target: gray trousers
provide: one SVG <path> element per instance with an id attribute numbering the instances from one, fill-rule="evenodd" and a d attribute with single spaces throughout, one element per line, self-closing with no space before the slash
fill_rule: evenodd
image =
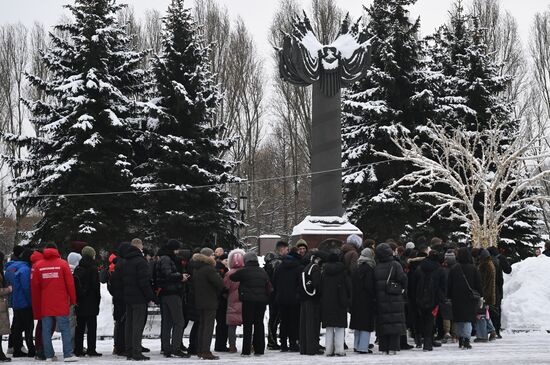
<path id="1" fill-rule="evenodd" d="M 161 334 L 161 348 L 165 355 L 166 354 L 173 353 L 177 351 L 181 345 L 184 331 L 184 320 L 182 304 L 182 298 L 177 295 L 161 296 L 161 303 L 162 309 L 161 313 L 162 317 Z"/>
<path id="2" fill-rule="evenodd" d="M 216 315 L 217 311 L 215 310 L 206 310 L 202 309 L 199 310 L 200 316 L 197 353 L 205 353 L 210 352 L 211 343 L 213 334 Z"/>
<path id="3" fill-rule="evenodd" d="M 142 356 L 142 345 L 141 343 L 147 316 L 147 304 L 127 304 L 126 307 L 125 335 L 126 351 L 127 356 L 138 357 Z"/>

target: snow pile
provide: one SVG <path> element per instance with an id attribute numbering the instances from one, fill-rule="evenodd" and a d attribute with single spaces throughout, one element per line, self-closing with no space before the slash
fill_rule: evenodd
<path id="1" fill-rule="evenodd" d="M 550 306 L 550 285 L 548 284 L 550 280 L 550 257 L 543 255 L 537 257 L 532 257 L 525 260 L 512 266 L 513 269 L 511 275 L 504 275 L 504 298 L 502 304 L 502 314 L 503 328 L 510 330 L 550 330 L 550 317 L 548 310 Z"/>
<path id="2" fill-rule="evenodd" d="M 292 234 L 292 236 L 324 234 L 335 235 L 346 235 L 357 234 L 362 236 L 362 232 L 356 227 L 344 218 L 336 216 L 330 217 L 307 216 L 301 223 L 294 227 Z"/>

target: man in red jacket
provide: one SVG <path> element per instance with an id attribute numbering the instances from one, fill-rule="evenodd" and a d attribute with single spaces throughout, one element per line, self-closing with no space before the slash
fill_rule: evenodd
<path id="1" fill-rule="evenodd" d="M 39 307 L 39 317 L 42 322 L 42 337 L 45 357 L 51 361 L 55 360 L 54 351 L 52 343 L 52 329 L 56 321 L 62 336 L 63 352 L 65 362 L 71 362 L 79 360 L 73 353 L 69 322 L 70 305 L 76 305 L 76 295 L 73 276 L 67 262 L 62 260 L 55 244 L 48 244 L 44 250 L 43 256 L 43 260 L 38 261 L 33 267 L 31 282 L 34 297 L 35 293 L 39 296 L 39 302 L 35 304 Z"/>

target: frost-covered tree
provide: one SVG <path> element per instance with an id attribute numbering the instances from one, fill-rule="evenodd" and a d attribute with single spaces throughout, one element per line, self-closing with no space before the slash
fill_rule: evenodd
<path id="1" fill-rule="evenodd" d="M 506 91 L 512 84 L 512 78 L 501 73 L 500 67 L 487 49 L 483 30 L 477 19 L 464 11 L 461 1 L 457 1 L 452 8 L 449 24 L 441 27 L 434 36 L 428 38 L 428 55 L 417 95 L 412 99 L 418 110 L 423 110 L 426 120 L 438 125 L 464 129 L 474 133 L 480 133 L 489 128 L 499 128 L 501 131 L 499 144 L 503 150 L 509 148 L 511 141 L 520 131 L 520 122 L 513 117 L 513 106 L 506 96 Z M 513 215 L 513 219 L 507 220 L 500 232 L 501 245 L 511 248 L 522 256 L 528 255 L 528 250 L 537 240 L 538 213 L 539 208 L 534 205 L 526 206 L 526 199 L 521 206 L 513 206 L 509 209 L 517 209 L 521 213 Z M 466 230 L 457 226 L 459 222 L 448 219 L 448 215 L 442 214 L 431 221 L 435 231 L 444 236 L 465 237 Z M 474 205 L 479 211 L 483 212 L 483 202 L 478 199 Z M 536 193 L 525 189 L 521 193 L 527 195 Z"/>
<path id="2" fill-rule="evenodd" d="M 374 152 L 393 149 L 390 136 L 406 129 L 411 131 L 420 122 L 416 110 L 412 109 L 410 100 L 415 94 L 416 71 L 420 65 L 421 45 L 418 33 L 420 24 L 418 20 L 411 20 L 407 8 L 415 3 L 415 0 L 375 0 L 367 10 L 369 18 L 367 30 L 372 39 L 372 66 L 366 77 L 345 93 L 343 99 L 343 139 L 344 197 L 350 219 L 362 230 L 366 237 L 383 240 L 391 237 L 399 239 L 407 230 L 420 220 L 422 209 L 420 205 L 409 198 L 407 192 L 402 190 L 389 192 L 384 188 L 411 170 L 411 165 L 400 162 L 377 163 L 383 160 Z"/>
<path id="3" fill-rule="evenodd" d="M 27 76 L 31 85 L 43 92 L 40 100 L 27 102 L 31 114 L 31 122 L 38 128 L 37 137 L 7 136 L 8 141 L 23 144 L 29 151 L 27 158 L 8 161 L 13 165 L 26 169 L 26 174 L 14 180 L 12 190 L 20 200 L 29 206 L 36 207 L 42 215 L 32 235 L 33 242 L 52 240 L 60 241 L 81 240 L 100 246 L 119 242 L 128 239 L 128 230 L 135 197 L 128 194 L 108 194 L 131 190 L 132 170 L 132 151 L 129 121 L 134 112 L 132 96 L 141 91 L 143 71 L 136 67 L 143 55 L 128 50 L 128 40 L 116 21 L 116 12 L 123 7 L 112 0 L 76 0 L 74 5 L 67 5 L 74 18 L 72 22 L 55 26 L 51 35 L 51 47 L 43 53 L 42 61 L 49 72 L 48 80 L 32 75 Z M 68 35 L 59 37 L 55 33 Z"/>
<path id="4" fill-rule="evenodd" d="M 194 244 L 200 244 L 214 234 L 223 235 L 228 233 L 232 224 L 238 224 L 234 217 L 234 212 L 228 208 L 229 195 L 219 185 L 236 180 L 231 174 L 232 163 L 220 158 L 231 145 L 231 141 L 219 139 L 221 126 L 213 127 L 211 123 L 220 97 L 217 86 L 208 68 L 207 50 L 203 45 L 198 33 L 197 25 L 192 18 L 190 10 L 185 8 L 183 0 L 173 0 L 164 19 L 164 30 L 162 54 L 153 60 L 156 88 L 153 99 L 146 104 L 147 120 L 136 143 L 138 164 L 132 186 L 139 191 L 162 190 L 147 197 L 139 211 L 143 227 L 149 227 L 146 233 L 156 240 L 175 238 Z"/>
<path id="5" fill-rule="evenodd" d="M 499 245 L 503 229 L 540 200 L 549 201 L 550 197 L 540 187 L 541 181 L 550 177 L 550 170 L 539 169 L 550 155 L 548 136 L 541 134 L 532 137 L 524 128 L 518 131 L 514 136 L 510 136 L 500 123 L 491 124 L 483 130 L 472 132 L 459 127 L 430 125 L 417 128 L 426 138 L 407 132 L 391 137 L 399 153 L 378 152 L 379 157 L 411 163 L 417 168 L 388 186 L 388 190 L 413 189 L 412 196 L 431 201 L 433 210 L 426 223 L 442 214 L 448 215 L 452 219 L 461 223 L 468 229 L 473 247 L 487 247 Z M 509 140 L 508 148 L 502 148 L 501 139 Z"/>

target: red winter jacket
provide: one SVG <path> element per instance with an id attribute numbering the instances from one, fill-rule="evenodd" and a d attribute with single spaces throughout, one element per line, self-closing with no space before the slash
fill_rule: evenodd
<path id="1" fill-rule="evenodd" d="M 44 259 L 37 262 L 33 267 L 33 273 L 31 283 L 33 292 L 39 293 L 39 318 L 54 316 L 68 316 L 70 312 L 69 304 L 76 305 L 76 295 L 74 281 L 71 271 L 67 262 L 61 259 L 58 250 L 49 248 L 44 250 Z"/>

